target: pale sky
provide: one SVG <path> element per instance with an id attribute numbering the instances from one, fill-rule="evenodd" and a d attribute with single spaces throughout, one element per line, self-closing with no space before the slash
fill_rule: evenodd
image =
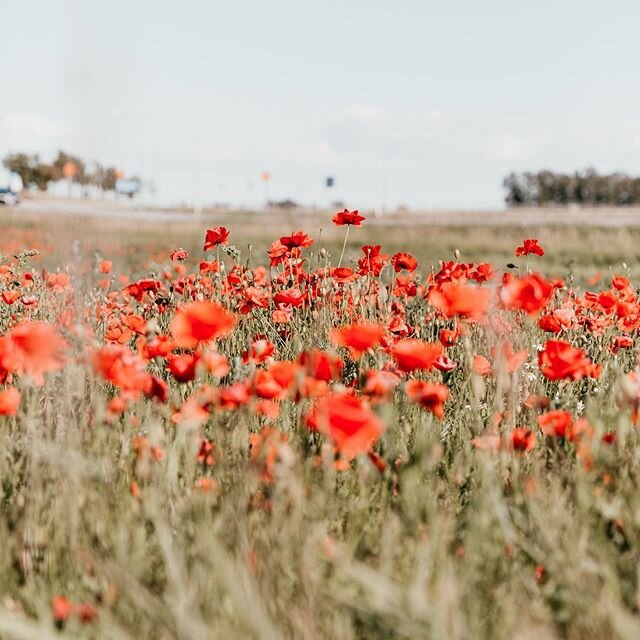
<path id="1" fill-rule="evenodd" d="M 640 175 L 639 0 L 439 0 L 255 0 L 136 0 L 0 0 L 3 27 L 0 42 L 0 156 L 17 149 L 49 155 L 59 148 L 108 163 L 155 181 L 157 202 L 193 201 L 257 204 L 268 196 L 324 205 L 332 198 L 344 200 L 350 208 L 388 206 L 489 208 L 503 205 L 502 179 L 509 171 L 546 168 L 569 171 L 592 165 L 602 171 L 620 170 Z M 273 174 L 268 193 L 259 178 L 262 170 Z M 328 195 L 323 180 L 335 175 L 336 189 Z"/>

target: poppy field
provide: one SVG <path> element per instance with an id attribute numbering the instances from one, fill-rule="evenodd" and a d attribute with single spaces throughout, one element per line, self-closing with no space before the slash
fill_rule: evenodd
<path id="1" fill-rule="evenodd" d="M 259 231 L 204 223 L 193 236 L 158 232 L 150 239 L 101 234 L 66 243 L 27 225 L 3 229 L 0 249 L 0 639 L 79 638 L 304 638 L 591 639 L 640 637 L 640 361 L 637 356 L 640 315 L 635 237 L 593 230 L 588 238 L 515 229 L 469 233 L 458 243 L 455 231 L 372 230 L 368 215 L 344 209 L 324 221 L 322 234 L 293 227 L 266 239 L 270 224 Z"/>

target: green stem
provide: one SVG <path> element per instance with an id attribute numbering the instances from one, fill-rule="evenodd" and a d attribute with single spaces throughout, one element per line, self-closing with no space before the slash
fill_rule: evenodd
<path id="1" fill-rule="evenodd" d="M 340 267 L 343 259 L 346 247 L 349 234 L 350 226 L 352 225 L 347 225 L 347 230 L 345 236 L 341 254 L 338 265 L 338 269 Z"/>

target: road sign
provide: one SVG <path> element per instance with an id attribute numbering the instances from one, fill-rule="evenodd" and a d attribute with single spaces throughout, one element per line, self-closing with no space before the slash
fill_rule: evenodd
<path id="1" fill-rule="evenodd" d="M 78 168 L 74 162 L 68 161 L 63 166 L 62 171 L 65 178 L 72 178 L 76 176 Z"/>
<path id="2" fill-rule="evenodd" d="M 116 192 L 122 194 L 132 196 L 140 191 L 140 183 L 138 180 L 130 179 L 118 179 L 115 184 Z"/>

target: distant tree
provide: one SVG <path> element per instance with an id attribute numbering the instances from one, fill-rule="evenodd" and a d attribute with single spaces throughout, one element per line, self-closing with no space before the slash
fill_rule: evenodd
<path id="1" fill-rule="evenodd" d="M 510 206 L 520 206 L 528 204 L 527 197 L 527 191 L 522 176 L 518 175 L 513 172 L 503 180 L 503 186 L 507 192 L 505 197 L 506 203 Z"/>
<path id="2" fill-rule="evenodd" d="M 55 172 L 52 166 L 47 163 L 41 162 L 38 155 L 30 155 L 23 153 L 8 154 L 4 159 L 2 164 L 10 171 L 17 173 L 21 178 L 25 187 L 36 187 L 42 191 L 46 190 L 49 182 L 55 179 Z"/>
<path id="3" fill-rule="evenodd" d="M 542 170 L 535 173 L 511 173 L 504 179 L 505 201 L 509 206 L 533 205 L 537 206 L 578 204 L 583 205 L 605 205 L 624 206 L 640 204 L 640 177 L 634 178 L 619 172 L 603 175 L 599 174 L 591 167 L 584 171 L 571 174 L 556 173 L 550 170 Z"/>
<path id="4" fill-rule="evenodd" d="M 88 184 L 88 177 L 85 162 L 77 156 L 59 150 L 57 155 L 52 164 L 56 181 L 66 178 L 64 171 L 65 165 L 72 164 L 75 168 L 75 174 L 72 176 L 71 181 L 84 186 Z"/>
<path id="5" fill-rule="evenodd" d="M 116 185 L 118 178 L 118 172 L 116 168 L 112 167 L 108 167 L 103 170 L 102 179 L 100 186 L 103 191 L 115 191 Z"/>

